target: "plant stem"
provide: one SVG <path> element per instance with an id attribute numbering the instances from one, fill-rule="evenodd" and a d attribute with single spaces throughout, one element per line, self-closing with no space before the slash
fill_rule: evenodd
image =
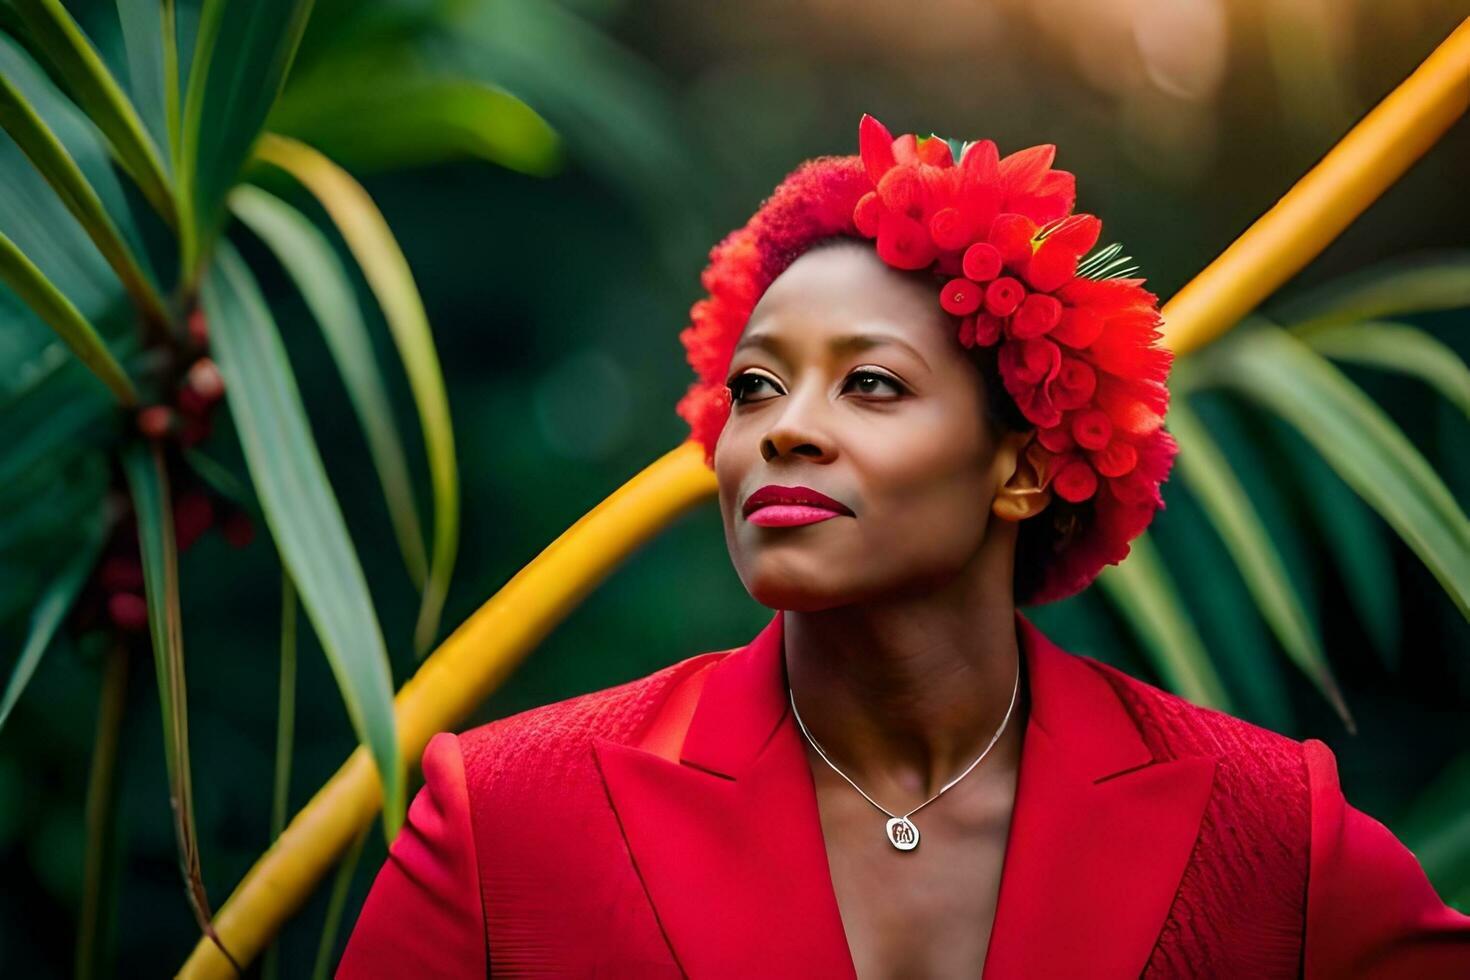
<path id="1" fill-rule="evenodd" d="M 117 793 L 116 764 L 127 691 L 128 655 L 125 643 L 116 640 L 108 652 L 101 687 L 93 755 L 85 808 L 87 842 L 84 857 L 84 884 L 79 918 L 75 966 L 76 976 L 82 980 L 101 976 L 103 964 L 108 963 L 114 921 L 117 843 Z"/>

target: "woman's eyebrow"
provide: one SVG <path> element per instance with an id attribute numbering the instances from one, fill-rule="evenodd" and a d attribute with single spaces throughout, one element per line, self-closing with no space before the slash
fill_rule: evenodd
<path id="1" fill-rule="evenodd" d="M 929 364 L 918 350 L 898 336 L 885 333 L 855 333 L 832 338 L 827 347 L 834 354 L 859 352 L 883 346 L 896 346 L 908 350 L 928 370 Z M 733 351 L 732 355 L 748 347 L 759 347 L 772 352 L 784 360 L 785 342 L 779 337 L 760 330 L 744 336 Z"/>

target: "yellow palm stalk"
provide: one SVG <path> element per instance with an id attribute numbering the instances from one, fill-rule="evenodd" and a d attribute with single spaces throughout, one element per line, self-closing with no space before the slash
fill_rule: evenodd
<path id="1" fill-rule="evenodd" d="M 1470 22 L 1468 18 L 1399 86 L 1347 134 L 1303 179 L 1163 308 L 1165 343 L 1180 354 L 1195 349 L 1219 336 L 1309 262 L 1425 152 L 1470 105 Z M 687 441 L 652 464 L 572 526 L 475 613 L 429 657 L 395 699 L 401 752 L 413 764 L 433 734 L 461 723 L 594 586 L 634 550 L 681 515 L 714 495 L 716 488 L 698 445 Z M 380 804 L 380 788 L 370 759 L 360 747 L 289 825 L 277 843 L 261 857 L 220 910 L 214 924 L 223 941 L 242 964 L 254 960 L 361 831 L 373 820 Z M 234 972 L 212 942 L 201 940 L 178 975 L 188 977 L 229 978 Z"/>

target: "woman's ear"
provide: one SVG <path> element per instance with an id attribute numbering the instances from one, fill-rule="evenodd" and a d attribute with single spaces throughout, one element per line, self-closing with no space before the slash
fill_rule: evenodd
<path id="1" fill-rule="evenodd" d="M 992 512 L 1001 519 L 1019 522 L 1042 512 L 1051 503 L 1052 493 L 1049 486 L 1052 474 L 1048 472 L 1043 458 L 1048 454 L 1032 451 L 1040 445 L 1035 441 L 1036 429 L 1006 433 L 998 444 L 996 456 L 998 472 L 1004 476 L 1004 481 L 996 491 L 992 505 Z"/>

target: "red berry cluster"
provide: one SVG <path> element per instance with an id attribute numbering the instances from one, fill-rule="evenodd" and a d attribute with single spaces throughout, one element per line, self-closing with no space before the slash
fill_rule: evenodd
<path id="1" fill-rule="evenodd" d="M 108 545 L 77 616 L 84 624 L 103 619 L 113 628 L 129 634 L 148 630 L 148 617 L 144 579 L 135 517 L 120 524 Z M 224 394 L 224 382 L 218 368 L 206 354 L 200 355 L 186 369 L 171 402 L 143 406 L 136 414 L 137 429 L 149 439 L 182 447 L 192 446 L 207 438 L 212 428 L 212 417 Z M 248 514 L 239 506 L 212 495 L 183 466 L 174 465 L 172 516 L 177 551 L 188 551 L 211 527 L 218 527 L 226 542 L 241 549 L 253 540 L 255 528 Z M 187 321 L 190 347 L 197 352 L 207 350 L 207 331 L 202 313 L 196 309 Z"/>

